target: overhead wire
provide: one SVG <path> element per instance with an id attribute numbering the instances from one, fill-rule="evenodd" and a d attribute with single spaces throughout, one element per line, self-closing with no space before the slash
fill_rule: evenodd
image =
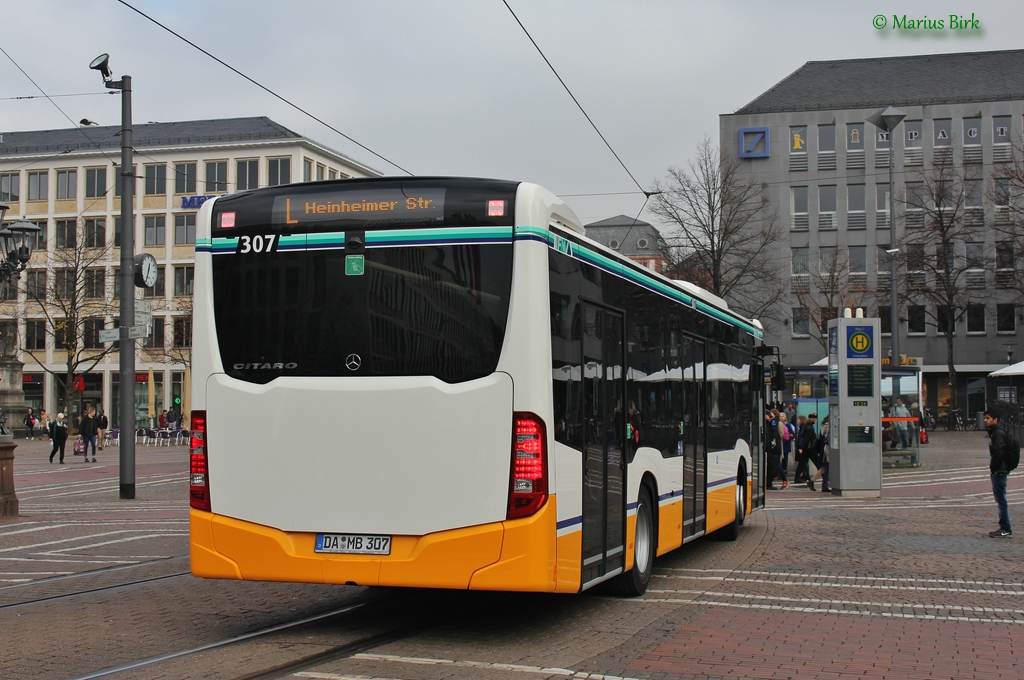
<path id="1" fill-rule="evenodd" d="M 116 0 L 121 4 L 135 12 L 147 20 L 158 26 L 249 82 L 258 87 L 282 102 L 324 126 L 355 145 L 412 177 L 413 173 L 405 168 L 344 133 L 329 123 L 255 80 L 195 43 L 161 23 L 124 0 Z"/>

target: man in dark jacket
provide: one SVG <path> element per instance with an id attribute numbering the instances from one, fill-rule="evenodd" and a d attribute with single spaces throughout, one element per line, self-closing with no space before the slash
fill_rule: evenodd
<path id="1" fill-rule="evenodd" d="M 815 450 L 818 434 L 816 429 L 817 421 L 817 413 L 809 413 L 805 423 L 801 425 L 797 437 L 797 452 L 795 456 L 797 466 L 793 481 L 798 484 L 807 482 L 810 478 L 809 467 L 808 463 Z"/>
<path id="2" fill-rule="evenodd" d="M 1000 424 L 1001 413 L 993 407 L 984 412 L 984 421 L 989 437 L 990 470 L 992 489 L 997 504 L 999 517 L 999 529 L 988 534 L 991 538 L 1011 538 L 1012 534 L 1008 511 L 1007 490 L 1009 447 L 1008 435 Z"/>

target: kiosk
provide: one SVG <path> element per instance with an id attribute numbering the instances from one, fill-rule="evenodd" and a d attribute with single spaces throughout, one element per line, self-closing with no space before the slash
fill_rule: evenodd
<path id="1" fill-rule="evenodd" d="M 879 497 L 881 488 L 882 450 L 880 363 L 880 323 L 878 318 L 850 318 L 850 311 L 846 310 L 845 317 L 828 321 L 829 353 L 828 359 L 829 403 L 829 476 L 833 495 L 848 497 Z"/>

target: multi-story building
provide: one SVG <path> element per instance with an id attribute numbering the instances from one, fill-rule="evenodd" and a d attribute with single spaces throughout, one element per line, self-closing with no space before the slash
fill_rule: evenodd
<path id="1" fill-rule="evenodd" d="M 1013 250 L 1003 226 L 1009 222 L 1007 193 L 993 177 L 1013 160 L 1024 126 L 1024 50 L 810 62 L 734 113 L 720 116 L 722 156 L 739 160 L 745 172 L 765 185 L 769 209 L 786 225 L 776 253 L 780 274 L 790 281 L 788 293 L 780 303 L 782 323 L 767 324 L 769 342 L 778 345 L 787 365 L 811 365 L 826 354 L 817 325 L 830 311 L 812 308 L 829 263 L 841 263 L 845 299 L 863 304 L 868 316 L 880 316 L 884 337 L 890 337 L 889 268 L 897 255 L 900 355 L 921 359 L 926 404 L 934 408 L 945 403 L 955 388 L 955 402 L 972 414 L 984 408 L 987 373 L 1007 364 L 1008 351 L 1018 344 L 1020 314 L 1012 284 Z M 928 234 L 928 206 L 921 202 L 940 165 L 951 173 L 963 198 L 959 213 L 965 224 L 944 259 L 966 273 L 961 279 L 967 304 L 961 317 L 950 321 L 915 293 L 936 283 L 921 264 L 941 255 L 919 235 Z M 871 120 L 889 105 L 907 114 L 891 138 Z M 890 246 L 889 171 L 892 160 L 897 246 Z M 950 385 L 945 339 L 952 332 L 958 385 Z"/>
<path id="2" fill-rule="evenodd" d="M 660 232 L 650 223 L 624 215 L 620 215 L 585 225 L 586 233 L 588 237 L 657 272 L 664 272 L 668 263 L 667 257 L 668 247 Z"/>
<path id="3" fill-rule="evenodd" d="M 23 384 L 27 407 L 66 410 L 74 417 L 85 405 L 104 409 L 118 427 L 119 355 L 99 339 L 100 329 L 117 327 L 121 226 L 120 126 L 0 133 L 0 200 L 10 206 L 5 221 L 24 219 L 40 227 L 31 259 L 19 282 L 2 286 L 0 317 L 6 335 L 18 337 L 17 352 L 24 365 Z M 153 306 L 148 338 L 137 344 L 136 409 L 141 423 L 147 414 L 152 368 L 157 413 L 180 406 L 191 341 L 191 311 L 196 215 L 206 198 L 231 192 L 294 182 L 380 175 L 377 171 L 263 117 L 145 124 L 133 126 L 135 251 L 153 254 L 160 270 L 155 286 L 134 292 Z M 70 403 L 60 403 L 53 373 L 65 374 L 68 350 L 60 331 L 59 288 L 76 266 L 84 269 L 78 283 L 80 297 L 97 311 L 87 322 L 75 352 L 98 359 L 94 367 L 81 363 Z M 50 307 L 45 312 L 35 300 L 41 299 Z"/>

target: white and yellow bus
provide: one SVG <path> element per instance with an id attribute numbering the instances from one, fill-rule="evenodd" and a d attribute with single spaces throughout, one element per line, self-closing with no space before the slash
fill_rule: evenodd
<path id="1" fill-rule="evenodd" d="M 609 580 L 622 594 L 641 595 L 649 582 L 654 558 L 714 530 L 734 538 L 746 515 L 763 504 L 763 333 L 759 324 L 731 312 L 724 301 L 691 284 L 669 280 L 590 240 L 572 210 L 547 190 L 529 183 L 465 178 L 382 178 L 295 184 L 220 197 L 204 203 L 197 223 L 192 380 L 190 511 L 191 568 L 196 577 L 511 591 L 578 592 Z"/>

